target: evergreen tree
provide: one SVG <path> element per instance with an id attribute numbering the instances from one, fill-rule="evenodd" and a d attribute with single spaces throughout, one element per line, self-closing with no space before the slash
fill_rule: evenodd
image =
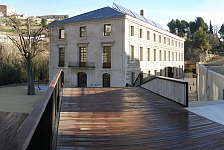
<path id="1" fill-rule="evenodd" d="M 213 27 L 211 23 L 211 19 L 210 22 L 208 33 L 210 34 L 214 34 L 213 29 Z"/>
<path id="2" fill-rule="evenodd" d="M 46 18 L 42 18 L 41 21 L 41 26 L 44 27 L 47 25 L 47 19 Z"/>
<path id="3" fill-rule="evenodd" d="M 223 23 L 219 31 L 220 36 L 224 41 L 224 25 Z"/>
<path id="4" fill-rule="evenodd" d="M 198 48 L 202 48 L 206 46 L 206 42 L 208 42 L 206 40 L 207 36 L 206 31 L 204 31 L 202 27 L 198 27 L 200 28 L 195 32 L 194 42 L 195 40 L 195 46 Z"/>
<path id="5" fill-rule="evenodd" d="M 168 26 L 171 33 L 176 34 L 176 22 L 173 18 L 167 25 Z"/>

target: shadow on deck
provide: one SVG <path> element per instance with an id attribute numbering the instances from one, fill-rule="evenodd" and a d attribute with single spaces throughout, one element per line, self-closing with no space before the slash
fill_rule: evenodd
<path id="1" fill-rule="evenodd" d="M 224 148 L 224 126 L 188 111 L 184 109 L 184 107 L 165 98 L 157 95 L 139 87 L 133 87 L 129 88 L 64 88 L 62 102 L 58 132 L 57 143 L 57 150 L 68 149 L 114 149 L 134 149 L 138 150 L 147 149 L 220 149 Z"/>

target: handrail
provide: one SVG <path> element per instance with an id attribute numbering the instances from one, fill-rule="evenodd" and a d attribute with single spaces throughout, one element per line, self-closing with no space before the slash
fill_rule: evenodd
<path id="1" fill-rule="evenodd" d="M 155 75 L 152 75 L 145 73 L 140 72 L 133 84 L 133 86 L 138 86 L 156 77 Z"/>
<path id="2" fill-rule="evenodd" d="M 35 150 L 44 150 L 55 149 L 55 132 L 57 129 L 59 117 L 61 100 L 62 93 L 63 77 L 63 71 L 59 70 L 52 81 L 47 89 L 35 106 L 31 113 L 28 116 L 17 132 L 14 142 L 9 149 L 20 150 L 30 150 L 28 149 Z"/>
<path id="3" fill-rule="evenodd" d="M 187 82 L 183 80 L 166 77 L 160 76 L 156 76 L 156 77 L 151 79 L 146 82 L 145 82 L 140 86 L 150 91 L 167 98 L 176 102 L 186 107 L 188 107 L 188 82 Z"/>

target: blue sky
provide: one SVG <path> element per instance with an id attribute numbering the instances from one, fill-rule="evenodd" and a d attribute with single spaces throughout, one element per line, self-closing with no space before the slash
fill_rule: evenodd
<path id="1" fill-rule="evenodd" d="M 173 19 L 185 20 L 189 22 L 189 21 L 193 21 L 198 17 L 202 17 L 207 24 L 211 21 L 213 25 L 221 26 L 224 22 L 224 5 L 223 0 L 134 0 L 136 1 L 130 0 L 108 0 L 104 1 L 100 0 L 1 0 L 0 3 L 2 5 L 8 5 L 15 8 L 16 13 L 21 14 L 25 14 L 31 16 L 43 15 L 56 14 L 68 14 L 72 16 L 78 15 L 86 12 L 98 9 L 104 7 L 108 6 L 112 7 L 113 2 L 138 13 L 142 8 L 145 13 L 145 17 L 154 21 L 162 25 L 165 29 L 169 28 L 165 25 Z"/>

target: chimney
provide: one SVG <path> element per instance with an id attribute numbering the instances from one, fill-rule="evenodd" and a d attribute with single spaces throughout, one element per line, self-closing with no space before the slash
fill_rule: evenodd
<path id="1" fill-rule="evenodd" d="M 144 16 L 144 10 L 140 10 L 140 15 L 143 16 Z"/>

